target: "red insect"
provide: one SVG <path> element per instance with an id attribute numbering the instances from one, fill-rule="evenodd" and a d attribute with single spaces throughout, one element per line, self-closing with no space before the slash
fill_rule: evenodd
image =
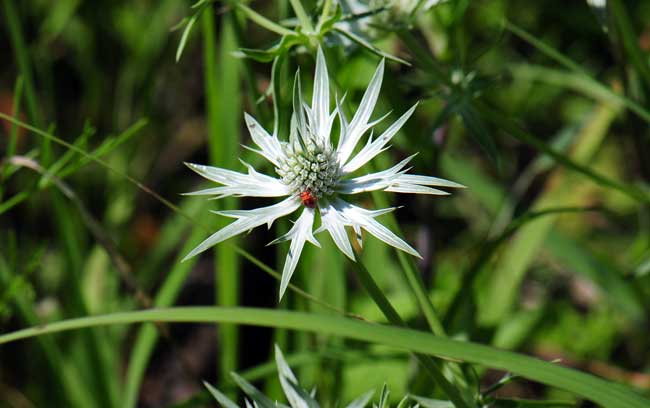
<path id="1" fill-rule="evenodd" d="M 306 190 L 300 193 L 300 199 L 303 205 L 309 208 L 314 208 L 316 207 L 317 199 L 309 190 Z"/>

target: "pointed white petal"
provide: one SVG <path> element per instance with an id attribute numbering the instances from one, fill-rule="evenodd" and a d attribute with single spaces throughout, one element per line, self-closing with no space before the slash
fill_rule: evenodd
<path id="1" fill-rule="evenodd" d="M 368 130 L 367 125 L 376 103 L 382 83 L 384 70 L 384 60 L 382 59 L 362 99 L 358 109 L 348 126 L 347 133 L 345 140 L 340 141 L 337 149 L 340 162 L 345 163 L 351 154 L 364 132 Z"/>
<path id="2" fill-rule="evenodd" d="M 305 242 L 308 241 L 315 245 L 319 245 L 313 236 L 312 230 L 314 218 L 314 210 L 310 208 L 305 208 L 301 215 L 286 236 L 291 240 L 290 248 L 283 269 L 280 287 L 279 298 L 281 300 L 285 291 L 294 272 Z"/>
<path id="3" fill-rule="evenodd" d="M 401 128 L 413 113 L 417 105 L 417 103 L 405 113 L 374 141 L 368 143 L 356 156 L 343 166 L 342 170 L 344 174 L 351 173 L 363 166 L 381 152 L 385 150 L 387 144 Z"/>
<path id="4" fill-rule="evenodd" d="M 300 70 L 298 69 L 294 80 L 293 99 L 293 112 L 292 121 L 296 124 L 294 125 L 295 130 L 292 134 L 295 140 L 301 144 L 303 144 L 302 138 L 307 137 L 308 133 L 307 124 L 307 119 L 305 115 L 304 102 L 302 98 L 302 93 L 300 79 Z"/>
<path id="5" fill-rule="evenodd" d="M 297 115 L 293 112 L 292 112 L 290 120 L 289 137 L 289 144 L 293 146 L 297 143 L 298 133 L 298 124 Z"/>
<path id="6" fill-rule="evenodd" d="M 332 145 L 331 136 L 331 131 L 334 121 L 338 114 L 338 113 L 337 109 L 334 109 L 330 114 L 328 118 L 328 120 L 324 129 L 324 131 L 327 135 L 326 140 L 330 145 Z"/>
<path id="7" fill-rule="evenodd" d="M 276 343 L 274 346 L 275 354 L 276 365 L 278 370 L 278 374 L 283 377 L 289 379 L 295 383 L 299 382 L 298 381 L 293 372 L 287 363 L 281 350 Z"/>
<path id="8" fill-rule="evenodd" d="M 330 123 L 329 116 L 330 118 L 329 107 L 330 102 L 329 87 L 329 79 L 325 59 L 320 46 L 317 51 L 316 71 L 315 73 L 314 86 L 312 98 L 312 105 L 311 107 L 315 124 L 314 133 L 322 137 L 321 141 L 325 141 L 329 142 Z"/>
<path id="9" fill-rule="evenodd" d="M 421 258 L 418 252 L 387 228 L 373 218 L 394 209 L 386 209 L 371 211 L 355 206 L 338 199 L 335 205 L 338 210 L 342 212 L 343 216 L 350 222 L 358 225 L 371 234 L 380 240 L 394 247 L 417 257 Z"/>
<path id="10" fill-rule="evenodd" d="M 427 194 L 438 195 L 450 195 L 447 192 L 429 187 L 430 186 L 439 186 L 457 188 L 462 188 L 462 185 L 446 180 L 432 177 L 406 174 L 398 174 L 391 182 L 389 187 L 384 190 L 387 191 L 401 193 Z"/>
<path id="11" fill-rule="evenodd" d="M 370 390 L 353 401 L 344 408 L 365 408 L 368 404 L 373 396 L 375 392 L 374 390 Z"/>
<path id="12" fill-rule="evenodd" d="M 390 186 L 400 174 L 408 170 L 409 169 L 404 169 L 406 166 L 414 156 L 414 155 L 403 160 L 396 165 L 386 170 L 357 177 L 339 182 L 336 190 L 340 193 L 347 194 L 354 194 L 371 191 L 382 190 Z"/>
<path id="13" fill-rule="evenodd" d="M 269 161 L 277 166 L 279 165 L 279 160 L 283 155 L 283 154 L 280 142 L 276 136 L 269 135 L 257 121 L 249 114 L 245 113 L 244 115 L 246 124 L 253 141 L 261 150 L 259 153 Z"/>
<path id="14" fill-rule="evenodd" d="M 403 183 L 424 185 L 428 186 L 432 186 L 454 188 L 466 188 L 464 185 L 450 181 L 445 179 L 428 176 L 408 174 L 402 174 L 397 180 L 397 182 Z"/>
<path id="15" fill-rule="evenodd" d="M 228 184 L 227 181 L 243 176 L 242 174 L 234 171 L 211 166 L 189 163 L 185 163 L 187 167 L 188 167 L 203 177 L 221 184 Z"/>
<path id="16" fill-rule="evenodd" d="M 302 397 L 298 391 L 298 382 L 296 377 L 287 363 L 279 347 L 275 344 L 275 358 L 278 371 L 278 375 L 282 388 L 289 403 L 292 408 L 309 408 L 310 404 Z"/>
<path id="17" fill-rule="evenodd" d="M 312 390 L 312 392 L 308 392 L 302 388 L 298 385 L 292 382 L 288 382 L 288 385 L 292 388 L 295 394 L 295 401 L 296 405 L 291 408 L 320 408 L 319 404 L 315 399 L 315 389 Z"/>
<path id="18" fill-rule="evenodd" d="M 312 109 L 311 109 L 304 101 L 302 106 L 305 114 L 306 119 L 306 123 L 307 129 L 311 131 L 314 134 L 317 128 L 317 124 L 315 122 L 315 121 Z"/>
<path id="19" fill-rule="evenodd" d="M 425 186 L 414 184 L 406 184 L 394 183 L 384 190 L 385 191 L 399 193 L 421 194 L 436 195 L 450 195 L 450 193 L 440 190 Z"/>
<path id="20" fill-rule="evenodd" d="M 266 223 L 270 226 L 275 219 L 289 214 L 295 211 L 301 204 L 297 198 L 290 197 L 274 205 L 246 211 L 241 211 L 236 214 L 237 220 L 226 226 L 210 236 L 190 252 L 183 260 L 184 261 L 194 256 L 227 239 Z M 231 211 L 230 216 L 235 216 Z"/>
<path id="21" fill-rule="evenodd" d="M 287 186 L 274 179 L 276 182 L 268 182 L 264 184 L 253 183 L 247 184 L 242 184 L 231 186 L 224 186 L 206 189 L 188 193 L 184 193 L 184 195 L 192 196 L 193 195 L 217 195 L 217 198 L 222 198 L 230 196 L 241 197 L 247 196 L 250 197 L 281 197 L 289 195 L 290 191 Z"/>
<path id="22" fill-rule="evenodd" d="M 212 212 L 219 215 L 228 217 L 233 218 L 245 218 L 249 216 L 250 214 L 250 210 L 223 210 L 219 211 L 210 211 Z"/>
<path id="23" fill-rule="evenodd" d="M 288 187 L 278 179 L 258 172 L 250 165 L 244 163 L 248 169 L 248 173 L 246 174 L 216 167 L 187 163 L 187 166 L 202 176 L 210 180 L 224 185 L 225 186 L 202 190 L 195 192 L 186 193 L 186 195 L 218 195 L 219 197 L 236 196 L 271 197 L 277 197 L 289 195 L 290 191 Z"/>
<path id="24" fill-rule="evenodd" d="M 338 146 L 340 146 L 344 143 L 347 138 L 348 122 L 347 118 L 343 110 L 342 105 L 346 95 L 344 95 L 342 99 L 335 98 L 336 102 L 336 108 L 335 113 L 337 113 L 339 118 L 340 124 L 340 132 L 339 137 Z"/>
<path id="25" fill-rule="evenodd" d="M 349 180 L 355 180 L 359 182 L 365 182 L 380 179 L 390 178 L 409 170 L 406 166 L 417 154 L 414 154 L 404 159 L 392 167 L 388 169 L 373 173 L 371 173 L 351 179 Z"/>
<path id="26" fill-rule="evenodd" d="M 222 393 L 215 388 L 210 384 L 204 381 L 203 383 L 210 393 L 216 400 L 219 404 L 225 408 L 239 408 L 239 406 L 228 398 Z"/>
<path id="27" fill-rule="evenodd" d="M 269 398 L 263 394 L 254 386 L 242 377 L 234 372 L 230 374 L 235 382 L 240 388 L 253 402 L 253 407 L 268 408 L 276 408 L 283 407 L 285 404 L 279 404 L 273 401 Z M 247 406 L 251 404 L 249 403 Z"/>
<path id="28" fill-rule="evenodd" d="M 387 228 L 377 221 L 373 219 L 369 219 L 362 227 L 371 234 L 380 240 L 394 247 L 419 258 L 422 258 L 420 254 L 413 248 Z"/>
<path id="29" fill-rule="evenodd" d="M 349 224 L 345 218 L 339 213 L 335 207 L 329 204 L 320 207 L 321 220 L 322 226 L 315 232 L 319 232 L 323 230 L 327 230 L 338 248 L 349 258 L 354 261 L 355 259 L 353 250 L 346 231 L 345 226 Z"/>

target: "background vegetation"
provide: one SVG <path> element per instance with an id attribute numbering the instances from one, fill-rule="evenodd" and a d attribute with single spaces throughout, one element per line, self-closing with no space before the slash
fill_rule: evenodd
<path id="1" fill-rule="evenodd" d="M 417 173 L 447 178 L 468 186 L 448 197 L 365 195 L 360 204 L 404 206 L 384 222 L 403 233 L 425 257 L 416 265 L 449 337 L 528 354 L 621 383 L 650 397 L 650 130 L 650 2 L 613 0 L 605 8 L 589 7 L 598 1 L 454 1 L 444 2 L 403 21 L 394 10 L 377 13 L 369 34 L 374 46 L 409 63 L 388 61 L 377 113 L 401 114 L 419 99 L 420 105 L 388 151 L 375 160 L 379 169 L 419 151 L 412 163 Z M 300 66 L 307 90 L 314 66 L 314 49 L 301 45 L 281 49 L 282 60 L 271 79 L 273 57 L 242 58 L 241 48 L 266 49 L 280 37 L 253 21 L 253 14 L 235 3 L 160 1 L 2 0 L 0 19 L 0 239 L 0 330 L 4 333 L 48 322 L 148 308 L 187 305 L 254 306 L 387 321 L 352 274 L 353 267 L 324 235 L 322 249 L 307 246 L 292 282 L 295 286 L 278 306 L 275 270 L 282 265 L 286 248 L 264 246 L 291 224 L 287 222 L 229 241 L 191 261 L 178 262 L 211 231 L 226 224 L 209 209 L 256 207 L 265 201 L 228 199 L 216 202 L 179 194 L 198 189 L 200 181 L 182 162 L 208 163 L 242 171 L 238 158 L 259 166 L 260 159 L 239 145 L 249 143 L 242 112 L 251 112 L 270 131 L 275 123 L 271 92 L 275 86 L 279 130 L 287 133 L 292 73 Z M 444 399 L 444 395 L 402 349 L 342 338 L 326 326 L 313 332 L 231 325 L 153 323 L 86 328 L 0 346 L 0 407 L 133 407 L 203 406 L 211 401 L 201 382 L 206 380 L 233 394 L 236 388 L 227 373 L 236 370 L 274 397 L 281 395 L 273 361 L 273 343 L 279 344 L 303 386 L 317 386 L 322 404 L 332 406 L 388 383 L 394 404 L 408 393 Z M 362 261 L 410 327 L 428 331 L 428 325 L 403 271 L 410 261 L 368 236 Z M 565 401 L 542 406 L 592 406 L 568 382 L 558 388 L 517 377 L 493 394 L 488 388 L 505 375 L 496 356 L 494 362 L 462 367 L 473 386 L 505 399 L 494 406 L 514 403 L 511 398 Z M 321 38 L 336 89 L 347 90 L 348 108 L 355 108 L 381 57 L 332 32 Z M 257 13 L 290 28 L 297 22 L 288 1 L 249 3 Z M 324 4 L 304 0 L 306 13 L 318 15 Z M 163 311 L 147 320 L 167 320 Z"/>

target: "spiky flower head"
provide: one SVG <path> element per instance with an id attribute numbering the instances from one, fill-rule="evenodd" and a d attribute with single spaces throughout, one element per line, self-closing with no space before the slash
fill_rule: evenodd
<path id="1" fill-rule="evenodd" d="M 288 285 L 306 241 L 320 247 L 313 234 L 327 231 L 339 249 L 351 259 L 356 259 L 345 227 L 351 227 L 360 246 L 362 229 L 389 245 L 418 257 L 418 252 L 387 228 L 375 218 L 395 209 L 367 210 L 345 201 L 342 197 L 377 190 L 401 193 L 444 195 L 449 193 L 432 187 L 458 188 L 463 186 L 440 178 L 408 174 L 407 166 L 413 155 L 386 170 L 354 177 L 355 173 L 376 156 L 389 148 L 388 144 L 415 110 L 417 104 L 407 111 L 376 138 L 370 137 L 357 153 L 353 154 L 362 137 L 384 118 L 370 121 L 379 93 L 384 71 L 384 60 L 381 61 L 352 119 L 348 120 L 341 107 L 341 101 L 337 99 L 335 109 L 330 112 L 329 78 L 323 53 L 318 49 L 311 107 L 303 101 L 298 72 L 294 83 L 293 112 L 288 141 L 281 141 L 276 134 L 268 134 L 254 118 L 246 114 L 245 120 L 253 141 L 259 149 L 253 149 L 275 166 L 277 177 L 262 174 L 246 163 L 247 174 L 215 167 L 195 164 L 187 165 L 202 176 L 222 185 L 188 194 L 195 195 L 214 195 L 218 198 L 230 196 L 247 197 L 287 197 L 275 204 L 251 210 L 234 210 L 220 211 L 216 213 L 236 220 L 214 233 L 190 252 L 185 259 L 192 257 L 229 238 L 264 224 L 270 227 L 275 220 L 302 208 L 302 212 L 288 233 L 272 242 L 291 241 L 282 274 L 279 294 L 281 299 Z M 337 117 L 340 123 L 340 132 L 336 147 L 331 136 L 333 122 Z M 314 221 L 318 211 L 322 224 L 314 232 Z"/>

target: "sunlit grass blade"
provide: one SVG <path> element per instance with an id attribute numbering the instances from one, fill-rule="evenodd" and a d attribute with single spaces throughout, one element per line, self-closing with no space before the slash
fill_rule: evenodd
<path id="1" fill-rule="evenodd" d="M 546 239 L 556 220 L 556 217 L 544 217 L 521 228 L 513 238 L 507 250 L 495 267 L 495 273 L 492 275 L 484 302 L 479 308 L 479 319 L 482 324 L 489 325 L 496 325 L 511 308 L 514 303 L 525 273 L 528 269 Z M 575 163 L 580 166 L 591 159 L 600 146 L 612 122 L 616 116 L 616 111 L 609 107 L 600 105 L 596 107 L 580 131 L 576 136 L 573 143 L 574 147 L 569 156 L 559 155 L 565 162 Z M 532 207 L 536 211 L 561 206 L 573 206 L 581 204 L 574 180 L 567 178 L 571 175 L 557 170 L 550 177 L 546 190 L 536 201 Z"/>

